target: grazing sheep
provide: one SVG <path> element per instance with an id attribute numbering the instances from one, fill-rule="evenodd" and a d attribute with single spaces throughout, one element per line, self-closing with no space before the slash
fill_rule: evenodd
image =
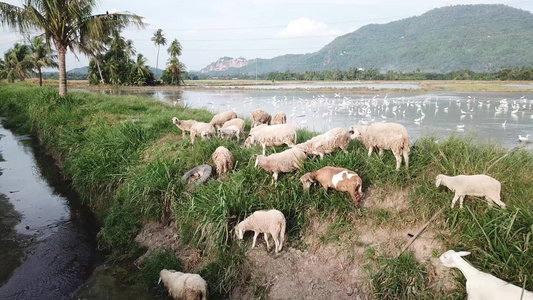
<path id="1" fill-rule="evenodd" d="M 256 211 L 235 226 L 235 231 L 238 238 L 242 240 L 246 231 L 254 231 L 254 235 L 253 239 L 252 248 L 254 248 L 256 243 L 256 239 L 259 234 L 263 232 L 267 247 L 267 252 L 270 248 L 268 238 L 268 233 L 270 233 L 275 243 L 275 252 L 277 253 L 282 250 L 285 236 L 286 224 L 285 218 L 282 212 L 272 209 L 274 210 L 262 211 Z"/>
<path id="2" fill-rule="evenodd" d="M 399 170 L 401 163 L 401 155 L 403 154 L 406 169 L 409 169 L 409 137 L 406 129 L 403 125 L 395 123 L 378 123 L 367 126 L 358 126 L 358 125 L 351 126 L 349 132 L 352 139 L 359 139 L 365 146 L 369 150 L 368 155 L 370 157 L 374 148 L 379 148 L 379 154 L 382 155 L 384 150 L 391 150 L 396 158 L 396 170 Z"/>
<path id="3" fill-rule="evenodd" d="M 486 175 L 469 175 L 447 176 L 440 173 L 436 178 L 436 185 L 438 188 L 441 184 L 449 188 L 450 190 L 455 192 L 455 196 L 452 200 L 451 208 L 453 208 L 458 199 L 460 200 L 460 208 L 463 209 L 463 201 L 466 195 L 484 197 L 491 206 L 493 201 L 505 210 L 506 206 L 500 199 L 501 184 L 498 180 Z"/>
<path id="4" fill-rule="evenodd" d="M 226 127 L 220 128 L 217 130 L 219 138 L 224 138 L 229 137 L 227 138 L 236 137 L 238 140 L 240 137 L 240 132 L 239 128 L 235 125 L 234 125 Z"/>
<path id="5" fill-rule="evenodd" d="M 359 200 L 363 197 L 362 186 L 362 179 L 354 172 L 344 168 L 326 166 L 316 171 L 304 174 L 300 179 L 305 190 L 309 189 L 310 185 L 316 181 L 318 181 L 326 192 L 330 188 L 343 192 L 348 192 L 357 207 L 359 204 Z"/>
<path id="6" fill-rule="evenodd" d="M 486 300 L 500 300 L 504 299 L 509 300 L 533 300 L 533 293 L 498 278 L 490 274 L 480 271 L 465 261 L 462 257 L 470 254 L 470 252 L 463 251 L 459 252 L 455 252 L 454 250 L 450 250 L 440 255 L 440 260 L 443 265 L 450 268 L 457 268 L 462 272 L 466 279 L 467 299 Z"/>
<path id="7" fill-rule="evenodd" d="M 224 123 L 232 119 L 237 118 L 237 114 L 235 112 L 231 111 L 227 111 L 215 115 L 210 122 L 210 124 L 214 126 L 217 129 L 223 126 Z"/>
<path id="8" fill-rule="evenodd" d="M 252 111 L 252 123 L 251 127 L 253 128 L 258 123 L 266 124 L 270 124 L 271 119 L 271 115 L 267 112 L 263 110 L 259 109 Z"/>
<path id="9" fill-rule="evenodd" d="M 338 148 L 344 151 L 344 153 L 348 153 L 347 149 L 350 141 L 350 135 L 346 129 L 338 127 L 320 135 L 316 136 L 304 143 L 299 144 L 295 145 L 305 151 L 307 155 L 319 155 L 322 161 L 325 154 L 330 153 L 334 151 Z"/>
<path id="10" fill-rule="evenodd" d="M 191 130 L 191 126 L 197 121 L 193 120 L 180 120 L 176 117 L 173 117 L 172 120 L 173 124 L 175 124 L 181 131 L 182 129 L 182 138 L 185 138 L 186 132 L 190 132 Z"/>
<path id="11" fill-rule="evenodd" d="M 223 146 L 219 146 L 214 152 L 212 155 L 212 159 L 214 162 L 216 166 L 217 173 L 218 173 L 220 177 L 225 174 L 226 174 L 233 169 L 234 164 L 234 160 L 233 156 L 229 150 Z"/>
<path id="12" fill-rule="evenodd" d="M 225 128 L 231 126 L 237 126 L 239 129 L 240 134 L 243 139 L 245 135 L 245 122 L 243 119 L 237 118 L 235 118 L 225 122 L 222 127 L 223 128 Z"/>
<path id="13" fill-rule="evenodd" d="M 162 281 L 165 286 L 166 286 L 171 297 L 176 300 L 195 300 L 199 299 L 203 300 L 207 300 L 207 283 L 200 275 L 196 274 L 185 273 L 164 269 L 161 270 L 158 284 Z"/>
<path id="14" fill-rule="evenodd" d="M 286 124 L 287 120 L 286 114 L 283 112 L 279 112 L 273 117 L 272 122 L 273 125 L 280 124 Z"/>
<path id="15" fill-rule="evenodd" d="M 256 158 L 255 167 L 261 166 L 265 171 L 273 173 L 273 178 L 276 182 L 279 173 L 286 173 L 295 171 L 301 168 L 303 160 L 307 159 L 307 155 L 301 149 L 297 148 L 291 148 L 279 153 L 275 153 L 268 156 L 260 155 Z"/>
<path id="16" fill-rule="evenodd" d="M 284 144 L 291 146 L 294 146 L 297 139 L 297 134 L 295 128 L 288 124 L 281 124 L 268 126 L 264 124 L 251 129 L 247 139 L 245 140 L 244 144 L 245 148 L 249 148 L 253 144 L 258 144 L 262 145 L 263 149 L 263 155 L 265 155 L 266 150 L 266 146 L 280 146 Z"/>
<path id="17" fill-rule="evenodd" d="M 194 141 L 196 136 L 200 136 L 204 140 L 215 134 L 215 129 L 210 123 L 198 122 L 197 121 L 190 127 L 191 144 L 194 144 Z"/>

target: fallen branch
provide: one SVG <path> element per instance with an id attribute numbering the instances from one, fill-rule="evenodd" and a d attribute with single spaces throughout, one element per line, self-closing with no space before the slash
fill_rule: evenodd
<path id="1" fill-rule="evenodd" d="M 428 222 L 425 223 L 420 229 L 410 240 L 402 249 L 398 255 L 397 254 L 396 258 L 402 255 L 407 249 L 414 241 L 414 240 L 418 238 L 421 234 L 430 224 L 436 217 L 442 213 L 445 208 L 446 207 L 443 207 L 433 215 Z"/>

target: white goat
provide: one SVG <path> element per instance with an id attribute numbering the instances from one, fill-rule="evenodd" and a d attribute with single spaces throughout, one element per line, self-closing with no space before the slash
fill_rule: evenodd
<path id="1" fill-rule="evenodd" d="M 325 133 L 316 136 L 304 143 L 297 144 L 296 147 L 298 147 L 305 151 L 307 155 L 319 155 L 322 161 L 325 154 L 333 152 L 338 148 L 344 151 L 344 153 L 348 153 L 347 149 L 350 141 L 350 135 L 346 129 L 338 127 L 331 130 Z"/>
<path id="2" fill-rule="evenodd" d="M 244 144 L 245 148 L 249 148 L 252 144 L 258 144 L 262 145 L 263 151 L 264 156 L 266 152 L 266 146 L 280 146 L 284 144 L 290 146 L 294 146 L 296 142 L 297 138 L 297 134 L 295 128 L 288 124 L 268 125 L 264 125 L 264 124 L 251 129 L 247 139 L 245 140 Z"/>
<path id="3" fill-rule="evenodd" d="M 275 153 L 268 156 L 263 155 L 259 155 L 256 159 L 255 165 L 256 169 L 259 166 L 268 172 L 272 172 L 274 181 L 277 181 L 278 175 L 280 173 L 284 173 L 293 172 L 301 168 L 303 160 L 307 159 L 307 155 L 300 149 L 295 147 L 284 151 L 279 153 Z"/>
<path id="4" fill-rule="evenodd" d="M 230 138 L 232 137 L 236 137 L 238 140 L 240 137 L 240 129 L 236 125 L 232 125 L 226 127 L 218 128 L 217 133 L 218 131 L 218 135 L 220 138 L 224 138 L 228 137 Z"/>
<path id="5" fill-rule="evenodd" d="M 225 122 L 222 126 L 222 128 L 225 128 L 231 126 L 237 126 L 239 129 L 240 134 L 243 139 L 245 135 L 245 122 L 243 119 L 237 118 L 235 118 Z"/>
<path id="6" fill-rule="evenodd" d="M 269 246 L 268 235 L 270 233 L 275 243 L 275 252 L 277 253 L 282 250 L 285 236 L 286 224 L 285 217 L 281 211 L 272 209 L 274 210 L 262 211 L 256 211 L 235 226 L 235 231 L 238 238 L 242 240 L 246 231 L 254 231 L 254 235 L 253 239 L 252 248 L 254 248 L 256 243 L 256 239 L 259 234 L 263 232 L 267 247 L 267 252 L 271 246 Z"/>
<path id="7" fill-rule="evenodd" d="M 471 253 L 466 251 L 456 252 L 453 250 L 449 250 L 440 256 L 440 260 L 444 266 L 451 268 L 457 268 L 462 272 L 466 279 L 466 290 L 468 295 L 467 300 L 533 300 L 533 293 L 514 285 L 504 281 L 490 274 L 482 272 L 477 269 L 464 260 L 461 256 L 469 255 Z"/>
<path id="8" fill-rule="evenodd" d="M 207 300 L 207 283 L 200 275 L 196 274 L 185 273 L 164 269 L 161 270 L 158 284 L 162 281 L 167 288 L 171 297 L 176 300 L 195 300 L 199 299 L 203 300 Z"/>
<path id="9" fill-rule="evenodd" d="M 451 208 L 453 208 L 458 199 L 460 202 L 460 208 L 463 209 L 463 201 L 466 195 L 484 197 L 491 206 L 493 201 L 498 204 L 501 208 L 505 209 L 506 205 L 500 200 L 501 183 L 497 180 L 489 176 L 481 174 L 482 175 L 469 175 L 447 176 L 439 173 L 436 178 L 436 185 L 438 188 L 441 184 L 449 188 L 450 190 L 455 192 L 455 195 L 452 201 Z"/>
<path id="10" fill-rule="evenodd" d="M 379 148 L 379 154 L 382 155 L 384 150 L 391 150 L 396 158 L 396 170 L 399 170 L 401 164 L 402 156 L 403 155 L 406 169 L 409 169 L 409 137 L 406 129 L 403 125 L 396 123 L 377 123 L 367 126 L 362 126 L 355 125 L 350 127 L 351 138 L 360 140 L 368 150 L 368 156 L 371 156 L 374 148 Z"/>

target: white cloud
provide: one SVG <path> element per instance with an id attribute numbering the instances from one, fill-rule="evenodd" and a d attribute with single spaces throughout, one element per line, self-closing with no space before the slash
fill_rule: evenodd
<path id="1" fill-rule="evenodd" d="M 318 36 L 337 36 L 342 34 L 341 30 L 332 29 L 328 29 L 328 25 L 323 22 L 319 22 L 303 17 L 289 22 L 288 26 L 278 33 L 277 37 L 287 38 L 290 37 L 295 37 Z"/>

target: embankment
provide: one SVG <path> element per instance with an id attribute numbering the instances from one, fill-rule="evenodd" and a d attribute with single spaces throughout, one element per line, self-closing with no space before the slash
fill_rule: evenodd
<path id="1" fill-rule="evenodd" d="M 43 145 L 60 163 L 65 176 L 71 179 L 73 187 L 96 213 L 103 225 L 99 238 L 99 244 L 110 251 L 109 259 L 119 264 L 132 261 L 145 252 L 134 239 L 146 221 L 175 221 L 180 242 L 189 254 L 185 264 L 168 252 L 159 252 L 140 264 L 141 274 L 125 276 L 130 281 L 144 282 L 154 293 L 165 294 L 162 288 L 155 287 L 160 267 L 175 268 L 199 273 L 207 280 L 212 299 L 228 298 L 237 287 L 248 289 L 243 295 L 249 294 L 274 298 L 275 272 L 266 272 L 261 276 L 249 265 L 254 256 L 247 255 L 247 243 L 234 240 L 233 225 L 255 210 L 273 208 L 283 211 L 286 216 L 289 252 L 322 249 L 333 244 L 338 252 L 331 254 L 343 256 L 349 268 L 362 270 L 363 284 L 373 296 L 386 299 L 418 299 L 427 295 L 434 297 L 441 294 L 438 275 L 432 274 L 427 261 L 416 259 L 410 252 L 394 259 L 396 248 L 385 247 L 387 233 L 421 225 L 443 206 L 448 207 L 434 224 L 442 234 L 436 237 L 445 248 L 473 251 L 469 260 L 479 268 L 528 289 L 533 290 L 533 202 L 533 156 L 526 150 L 514 151 L 500 160 L 507 150 L 493 144 L 475 145 L 472 140 L 453 137 L 438 144 L 430 137 L 422 139 L 411 145 L 411 170 L 394 171 L 394 158 L 389 152 L 382 158 L 375 156 L 368 158 L 363 145 L 358 142 L 351 142 L 348 155 L 340 152 L 306 161 L 301 172 L 281 175 L 276 187 L 270 185 L 271 177 L 264 171 L 252 167 L 260 148 L 243 149 L 237 141 L 212 139 L 191 144 L 171 122 L 172 117 L 209 121 L 212 116 L 208 111 L 166 106 L 148 98 L 72 92 L 61 99 L 53 89 L 1 84 L 0 89 L 0 115 L 8 119 L 3 124 L 30 132 L 38 137 Z M 500 180 L 503 186 L 502 199 L 509 207 L 505 211 L 490 207 L 482 200 L 473 198 L 466 201 L 464 210 L 448 209 L 453 194 L 444 188 L 435 188 L 435 175 L 440 174 L 465 174 L 486 173 Z M 361 210 L 356 210 L 346 193 L 333 192 L 327 193 L 317 188 L 304 192 L 298 179 L 305 172 L 313 171 L 327 165 L 341 166 L 354 170 L 362 177 L 369 204 L 383 202 L 381 196 L 388 193 L 387 205 L 370 205 Z M 189 191 L 179 179 L 186 171 L 198 165 L 211 162 L 211 154 L 221 144 L 234 154 L 236 166 L 229 179 L 222 181 L 212 180 L 197 189 Z M 430 258 L 439 256 L 443 248 L 429 245 Z M 455 289 L 446 293 L 457 298 L 464 297 L 464 289 Z M 308 140 L 314 133 L 299 131 L 298 142 Z M 382 232 L 381 237 L 367 235 L 368 231 L 378 229 Z M 396 192 L 405 194 L 400 207 Z M 308 254 L 297 254 L 304 261 Z"/>

